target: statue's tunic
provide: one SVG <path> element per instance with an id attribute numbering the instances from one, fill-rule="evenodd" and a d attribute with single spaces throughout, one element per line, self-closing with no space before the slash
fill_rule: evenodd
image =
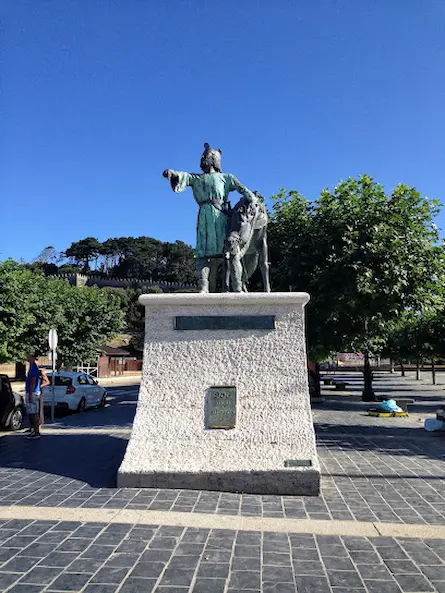
<path id="1" fill-rule="evenodd" d="M 173 171 L 172 187 L 175 192 L 181 192 L 189 185 L 192 189 L 194 198 L 199 206 L 197 222 L 197 234 L 195 254 L 197 258 L 222 256 L 224 243 L 226 237 L 227 215 L 227 200 L 230 192 L 236 190 L 250 200 L 252 196 L 251 192 L 236 179 L 233 175 L 220 173 L 194 174 L 177 171 Z"/>

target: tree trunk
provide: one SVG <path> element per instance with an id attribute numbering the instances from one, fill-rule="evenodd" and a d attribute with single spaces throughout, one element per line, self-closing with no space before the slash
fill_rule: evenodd
<path id="1" fill-rule="evenodd" d="M 27 380 L 26 379 L 26 365 L 20 362 L 17 362 L 15 366 L 15 379 L 21 381 Z"/>
<path id="2" fill-rule="evenodd" d="M 401 376 L 404 377 L 405 377 L 405 368 L 403 363 L 401 360 L 400 364 L 401 370 Z"/>
<path id="3" fill-rule="evenodd" d="M 390 372 L 392 375 L 395 371 L 394 365 L 394 361 L 391 357 L 390 362 Z"/>
<path id="4" fill-rule="evenodd" d="M 420 380 L 420 364 L 418 359 L 417 358 L 416 365 L 416 380 Z"/>
<path id="5" fill-rule="evenodd" d="M 436 386 L 436 375 L 435 362 L 433 357 L 431 360 L 432 382 L 434 386 L 435 384 Z"/>
<path id="6" fill-rule="evenodd" d="M 316 363 L 316 387 L 317 397 L 320 398 L 322 397 L 321 392 L 321 388 L 320 371 L 320 367 L 319 363 Z"/>
<path id="7" fill-rule="evenodd" d="M 362 401 L 376 401 L 375 394 L 372 387 L 373 374 L 371 368 L 369 357 L 369 352 L 364 352 L 364 365 L 363 369 L 364 383 L 364 389 L 362 393 Z"/>

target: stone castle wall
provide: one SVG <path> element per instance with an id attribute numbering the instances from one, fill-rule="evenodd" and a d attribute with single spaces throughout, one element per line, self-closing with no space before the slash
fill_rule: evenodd
<path id="1" fill-rule="evenodd" d="M 152 287 L 158 287 L 164 292 L 173 292 L 179 290 L 192 290 L 196 289 L 196 285 L 191 284 L 170 282 L 158 281 L 152 281 L 147 279 L 129 278 L 105 277 L 98 275 L 70 274 L 63 274 L 59 275 L 52 275 L 51 277 L 66 280 L 73 286 L 96 286 L 100 288 L 106 287 L 125 288 Z"/>

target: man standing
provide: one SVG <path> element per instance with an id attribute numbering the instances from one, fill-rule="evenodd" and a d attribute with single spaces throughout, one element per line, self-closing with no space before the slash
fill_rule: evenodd
<path id="1" fill-rule="evenodd" d="M 27 410 L 30 420 L 32 431 L 26 438 L 32 440 L 40 439 L 40 419 L 39 412 L 40 382 L 40 371 L 36 361 L 37 361 L 38 357 L 35 352 L 28 355 L 29 369 L 26 380 L 26 404 Z"/>

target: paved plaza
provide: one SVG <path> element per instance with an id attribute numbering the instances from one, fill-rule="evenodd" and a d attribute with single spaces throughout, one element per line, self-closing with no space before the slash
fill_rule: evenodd
<path id="1" fill-rule="evenodd" d="M 319 498 L 267 496 L 177 490 L 115 489 L 115 478 L 129 437 L 137 399 L 138 386 L 111 387 L 108 408 L 57 419 L 55 426 L 46 426 L 42 440 L 28 443 L 21 434 L 0 433 L 0 591 L 22 592 L 81 591 L 103 593 L 139 591 L 206 593 L 260 592 L 265 593 L 386 593 L 445 592 L 445 433 L 428 433 L 423 430 L 423 419 L 433 416 L 438 405 L 445 404 L 445 387 L 415 381 L 413 377 L 376 373 L 376 391 L 416 399 L 408 418 L 383 419 L 366 416 L 366 405 L 360 401 L 361 375 L 347 374 L 348 391 L 338 393 L 331 385 L 324 388 L 325 402 L 312 406 L 322 473 L 322 492 Z"/>

